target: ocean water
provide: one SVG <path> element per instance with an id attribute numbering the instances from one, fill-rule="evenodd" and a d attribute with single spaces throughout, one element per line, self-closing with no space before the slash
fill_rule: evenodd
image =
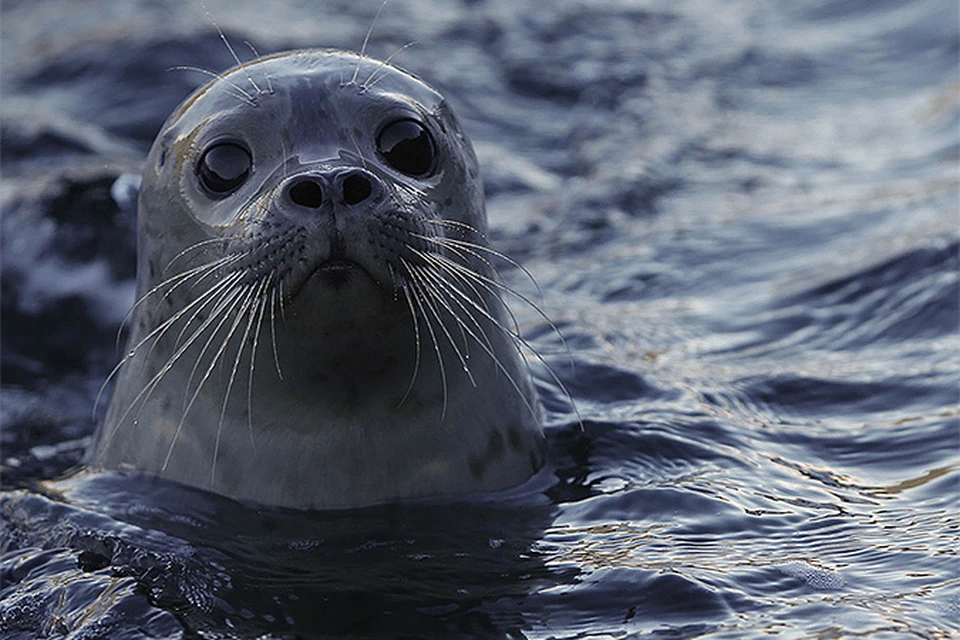
<path id="1" fill-rule="evenodd" d="M 515 300 L 524 335 L 569 391 L 577 408 L 536 359 L 534 371 L 548 415 L 549 465 L 528 484 L 502 494 L 309 514 L 255 507 L 150 479 L 74 474 L 94 429 L 93 396 L 118 358 L 116 330 L 133 299 L 135 240 L 130 185 L 164 117 L 205 77 L 169 68 L 186 64 L 220 71 L 234 63 L 212 25 L 215 19 L 243 58 L 298 46 L 359 48 L 380 2 L 278 0 L 269 2 L 5 0 L 0 14 L 2 327 L 0 554 L 0 636 L 7 638 L 165 638 L 466 637 L 543 638 L 950 637 L 960 634 L 960 15 L 955 0 L 900 2 L 865 0 L 554 0 L 392 0 L 383 11 L 370 38 L 369 54 L 382 58 L 415 41 L 392 61 L 438 87 L 453 104 L 478 152 L 484 173 L 493 243 L 535 275 L 540 291 L 516 269 L 504 272 L 509 284 L 536 302 L 561 330 L 565 344 L 533 308 Z"/>

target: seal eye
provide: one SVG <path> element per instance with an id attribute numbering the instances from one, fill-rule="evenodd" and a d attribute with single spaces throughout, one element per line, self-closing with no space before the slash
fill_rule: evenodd
<path id="1" fill-rule="evenodd" d="M 434 168 L 435 148 L 433 140 L 426 128 L 420 123 L 414 120 L 405 119 L 393 122 L 385 126 L 381 131 L 377 139 L 377 146 L 378 150 L 385 160 L 395 169 L 405 174 L 416 177 L 428 174 Z"/>
<path id="2" fill-rule="evenodd" d="M 249 152 L 243 147 L 235 143 L 221 143 L 208 148 L 201 157 L 197 171 L 200 180 L 205 189 L 214 195 L 222 197 L 228 195 L 237 189 L 246 181 L 252 166 L 252 160 Z"/>

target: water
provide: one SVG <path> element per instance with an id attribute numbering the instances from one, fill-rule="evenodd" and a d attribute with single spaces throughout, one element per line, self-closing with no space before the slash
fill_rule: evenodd
<path id="1" fill-rule="evenodd" d="M 549 465 L 525 487 L 500 495 L 325 513 L 256 509 L 160 482 L 107 475 L 54 482 L 77 465 L 94 427 L 89 414 L 97 388 L 118 357 L 114 333 L 133 296 L 134 225 L 126 186 L 165 116 L 203 77 L 164 70 L 180 64 L 223 69 L 232 64 L 200 2 L 48 2 L 5 2 L 2 17 L 3 491 L 0 495 L 0 632 L 6 637 L 318 637 L 351 633 L 365 637 L 907 637 L 938 638 L 960 633 L 958 538 L 960 303 L 960 84 L 957 4 L 946 1 L 623 2 L 478 0 L 465 3 L 394 1 L 382 13 L 369 48 L 381 59 L 416 39 L 395 61 L 439 87 L 451 99 L 477 149 L 485 175 L 494 244 L 527 266 L 544 290 L 543 307 L 562 330 L 572 357 L 537 313 L 515 304 L 525 334 L 563 381 L 577 403 L 583 426 L 541 366 L 536 372 L 548 413 Z M 262 53 L 300 46 L 358 47 L 380 3 L 207 2 L 206 6 L 244 56 L 247 39 Z M 509 272 L 509 283 L 534 298 L 538 292 L 519 272 Z"/>

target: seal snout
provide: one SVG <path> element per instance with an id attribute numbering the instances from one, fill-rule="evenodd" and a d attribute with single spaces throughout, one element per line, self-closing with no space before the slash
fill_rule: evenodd
<path id="1" fill-rule="evenodd" d="M 309 231 L 314 240 L 313 248 L 299 257 L 306 269 L 304 274 L 307 279 L 316 277 L 334 289 L 341 289 L 359 273 L 368 272 L 373 280 L 378 281 L 372 274 L 380 271 L 376 260 L 367 249 L 370 220 L 374 219 L 379 205 L 384 201 L 387 191 L 380 178 L 363 168 L 351 166 L 315 166 L 288 178 L 281 184 L 279 210 Z M 329 249 L 325 252 L 321 249 L 323 237 L 329 241 Z"/>
<path id="2" fill-rule="evenodd" d="M 289 179 L 284 187 L 284 198 L 290 206 L 304 211 L 318 210 L 327 205 L 346 210 L 362 205 L 369 206 L 379 201 L 385 191 L 381 180 L 373 174 L 361 168 L 354 167 L 345 169 L 341 168 L 327 171 L 313 171 L 295 176 Z"/>

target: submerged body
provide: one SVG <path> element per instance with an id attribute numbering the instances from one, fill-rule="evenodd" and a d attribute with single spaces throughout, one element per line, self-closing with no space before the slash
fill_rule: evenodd
<path id="1" fill-rule="evenodd" d="M 348 507 L 406 498 L 502 489 L 523 482 L 543 464 L 541 411 L 520 353 L 484 236 L 486 221 L 482 185 L 474 152 L 442 96 L 419 80 L 389 65 L 341 51 L 305 50 L 276 55 L 236 68 L 195 93 L 168 119 L 147 157 L 138 212 L 138 293 L 127 356 L 118 368 L 115 391 L 87 459 L 90 467 L 148 472 L 240 499 L 300 508 Z"/>

